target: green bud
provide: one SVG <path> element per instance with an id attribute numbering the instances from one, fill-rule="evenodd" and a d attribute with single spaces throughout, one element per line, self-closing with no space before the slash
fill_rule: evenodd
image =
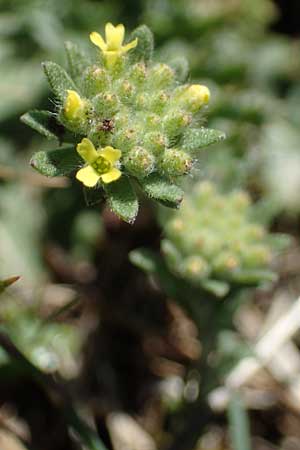
<path id="1" fill-rule="evenodd" d="M 193 282 L 198 283 L 203 279 L 207 278 L 210 272 L 209 266 L 206 261 L 202 257 L 197 255 L 195 255 L 185 258 L 180 266 L 180 271 L 183 276 Z"/>
<path id="2" fill-rule="evenodd" d="M 95 65 L 86 69 L 83 78 L 83 90 L 88 97 L 92 97 L 103 91 L 107 90 L 109 87 L 109 78 L 107 73 L 105 69 Z"/>
<path id="3" fill-rule="evenodd" d="M 136 145 L 138 138 L 139 135 L 136 129 L 132 128 L 127 128 L 119 132 L 114 135 L 113 140 L 113 146 L 116 148 L 122 149 L 122 152 L 125 153 L 127 152 Z"/>
<path id="4" fill-rule="evenodd" d="M 154 154 L 157 155 L 161 154 L 165 148 L 167 144 L 167 140 L 163 134 L 157 131 L 153 131 L 146 134 L 144 138 L 144 144 L 147 149 Z"/>
<path id="5" fill-rule="evenodd" d="M 191 123 L 192 119 L 191 115 L 180 110 L 179 110 L 172 112 L 165 117 L 163 121 L 163 128 L 169 139 L 171 140 L 179 136 L 187 126 Z"/>
<path id="6" fill-rule="evenodd" d="M 158 165 L 159 170 L 163 173 L 169 176 L 180 176 L 189 173 L 192 167 L 193 162 L 191 157 L 187 154 L 181 150 L 176 148 L 172 148 L 170 149 L 166 149 Z"/>
<path id="7" fill-rule="evenodd" d="M 139 86 L 144 83 L 147 77 L 147 71 L 146 67 L 144 63 L 140 62 L 140 63 L 135 64 L 129 69 L 129 73 L 128 78 L 134 85 L 138 85 Z"/>
<path id="8" fill-rule="evenodd" d="M 148 83 L 150 87 L 153 87 L 157 89 L 164 89 L 170 87 L 174 84 L 175 79 L 175 75 L 173 70 L 167 65 L 162 63 L 161 63 L 155 65 L 151 68 L 149 72 Z"/>
<path id="9" fill-rule="evenodd" d="M 111 119 L 113 115 L 115 115 L 119 108 L 119 100 L 116 94 L 110 93 L 101 93 L 96 95 L 93 99 L 93 104 L 96 114 L 103 118 Z"/>
<path id="10" fill-rule="evenodd" d="M 120 99 L 121 102 L 127 103 L 131 103 L 135 94 L 135 89 L 132 83 L 131 83 L 127 80 L 125 80 L 121 82 L 118 88 L 118 95 Z"/>
<path id="11" fill-rule="evenodd" d="M 271 260 L 271 255 L 272 257 L 270 250 L 267 246 L 261 245 L 250 245 L 244 247 L 244 251 L 242 256 L 244 264 L 245 264 L 247 268 L 252 268 L 264 266 L 270 264 Z"/>
<path id="12" fill-rule="evenodd" d="M 136 146 L 129 151 L 126 155 L 123 160 L 124 165 L 126 169 L 130 174 L 139 178 L 142 178 L 150 174 L 154 170 L 155 160 L 153 155 L 148 151 L 142 147 Z"/>
<path id="13" fill-rule="evenodd" d="M 214 272 L 222 274 L 225 273 L 231 273 L 237 270 L 240 266 L 240 262 L 238 256 L 231 252 L 225 251 L 223 251 L 213 260 L 212 265 Z"/>
<path id="14" fill-rule="evenodd" d="M 165 108 L 168 103 L 169 99 L 169 95 L 165 92 L 163 91 L 159 91 L 158 93 L 151 96 L 150 99 L 149 106 L 154 112 L 159 113 Z"/>

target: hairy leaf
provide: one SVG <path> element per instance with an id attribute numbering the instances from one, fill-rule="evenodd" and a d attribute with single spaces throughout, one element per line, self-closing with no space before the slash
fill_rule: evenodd
<path id="1" fill-rule="evenodd" d="M 158 201 L 164 205 L 168 207 L 174 208 L 178 208 L 183 198 L 183 190 L 176 185 L 172 184 L 167 180 L 163 179 L 160 175 L 154 173 L 143 179 L 139 181 L 143 189 L 148 196 Z"/>
<path id="2" fill-rule="evenodd" d="M 104 187 L 111 210 L 123 220 L 131 224 L 133 223 L 135 219 L 138 212 L 138 202 L 136 194 L 129 180 L 126 176 L 123 176 L 118 180 L 109 184 L 104 185 Z"/>
<path id="3" fill-rule="evenodd" d="M 67 90 L 76 90 L 76 86 L 70 77 L 67 73 L 62 67 L 55 63 L 50 61 L 42 63 L 42 65 L 50 86 L 53 92 L 58 99 L 63 102 L 65 98 Z"/>
<path id="4" fill-rule="evenodd" d="M 138 39 L 138 43 L 136 48 L 130 53 L 130 57 L 132 62 L 137 62 L 142 60 L 146 62 L 151 60 L 153 52 L 154 44 L 153 34 L 149 28 L 145 25 L 141 25 L 133 31 L 130 37 L 130 41 L 136 38 Z"/>
<path id="5" fill-rule="evenodd" d="M 83 162 L 82 160 L 76 151 L 74 145 L 67 145 L 60 148 L 48 151 L 40 151 L 34 154 L 32 158 L 30 163 L 32 167 L 42 174 L 49 177 L 64 176 L 68 175 L 79 167 Z"/>

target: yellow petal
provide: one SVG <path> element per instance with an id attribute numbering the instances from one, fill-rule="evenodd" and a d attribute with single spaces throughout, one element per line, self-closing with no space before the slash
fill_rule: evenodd
<path id="1" fill-rule="evenodd" d="M 64 110 L 64 111 L 66 118 L 71 119 L 75 118 L 77 114 L 80 110 L 82 105 L 82 101 L 79 95 L 76 91 L 72 90 L 67 90 L 67 96 L 65 101 Z"/>
<path id="2" fill-rule="evenodd" d="M 125 31 L 124 25 L 120 24 L 115 27 L 110 23 L 107 23 L 105 28 L 105 32 L 107 45 L 107 49 L 112 51 L 115 50 L 120 50 L 121 47 L 124 39 Z"/>
<path id="3" fill-rule="evenodd" d="M 104 53 L 108 67 L 112 67 L 116 63 L 120 56 L 121 52 L 119 51 L 105 51 Z"/>
<path id="4" fill-rule="evenodd" d="M 122 47 L 122 52 L 126 52 L 130 50 L 131 49 L 136 47 L 138 42 L 138 38 L 135 38 L 134 40 L 127 44 Z"/>
<path id="5" fill-rule="evenodd" d="M 101 178 L 103 182 L 107 184 L 112 182 L 115 181 L 120 178 L 122 174 L 121 171 L 116 168 L 112 168 L 108 173 L 101 175 Z"/>
<path id="6" fill-rule="evenodd" d="M 92 32 L 90 35 L 90 39 L 92 43 L 98 47 L 103 51 L 104 51 L 107 49 L 107 45 L 100 34 L 96 32 Z"/>
<path id="7" fill-rule="evenodd" d="M 107 146 L 99 152 L 99 154 L 109 161 L 112 165 L 121 158 L 121 151 L 110 146 Z"/>
<path id="8" fill-rule="evenodd" d="M 87 187 L 94 187 L 97 183 L 99 181 L 100 177 L 94 170 L 91 166 L 86 166 L 78 171 L 76 174 L 76 178 L 80 181 Z"/>
<path id="9" fill-rule="evenodd" d="M 83 138 L 81 142 L 77 146 L 77 151 L 82 158 L 87 162 L 90 164 L 94 162 L 97 158 L 98 154 L 92 142 L 87 138 Z"/>

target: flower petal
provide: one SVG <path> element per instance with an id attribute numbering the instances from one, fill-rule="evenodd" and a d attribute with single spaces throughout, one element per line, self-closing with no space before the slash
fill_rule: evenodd
<path id="1" fill-rule="evenodd" d="M 105 174 L 101 175 L 101 178 L 104 183 L 107 184 L 111 182 L 115 181 L 121 177 L 122 173 L 119 169 L 115 168 L 112 168 L 110 171 Z"/>
<path id="2" fill-rule="evenodd" d="M 105 28 L 105 32 L 107 45 L 107 49 L 112 51 L 113 50 L 120 50 L 121 47 L 124 39 L 125 34 L 125 30 L 124 25 L 120 24 L 115 27 L 110 23 L 107 23 Z"/>
<path id="3" fill-rule="evenodd" d="M 138 43 L 138 38 L 135 38 L 134 40 L 127 44 L 122 47 L 122 52 L 126 52 L 136 47 Z"/>
<path id="4" fill-rule="evenodd" d="M 98 47 L 103 51 L 104 51 L 107 49 L 107 45 L 100 34 L 96 32 L 92 32 L 91 34 L 90 32 L 90 39 L 92 43 Z"/>
<path id="5" fill-rule="evenodd" d="M 76 91 L 72 90 L 67 90 L 67 96 L 65 102 L 64 111 L 66 118 L 71 119 L 75 118 L 77 114 L 81 108 L 82 104 L 82 101 L 79 95 Z"/>
<path id="6" fill-rule="evenodd" d="M 112 165 L 117 161 L 120 159 L 122 153 L 121 152 L 119 149 L 116 149 L 110 146 L 107 146 L 99 152 L 99 154 L 109 161 Z"/>
<path id="7" fill-rule="evenodd" d="M 78 171 L 76 174 L 76 178 L 80 181 L 87 187 L 94 187 L 97 183 L 99 181 L 100 177 L 94 170 L 91 166 L 86 166 Z"/>
<path id="8" fill-rule="evenodd" d="M 90 164 L 94 162 L 97 158 L 98 154 L 92 142 L 87 138 L 83 138 L 81 142 L 77 146 L 77 151 L 82 158 L 87 162 Z"/>

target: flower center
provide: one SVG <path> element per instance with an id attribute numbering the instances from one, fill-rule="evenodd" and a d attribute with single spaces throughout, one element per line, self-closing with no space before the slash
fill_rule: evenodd
<path id="1" fill-rule="evenodd" d="M 111 168 L 111 163 L 106 159 L 102 156 L 99 156 L 91 165 L 96 172 L 100 175 L 102 175 L 109 172 Z"/>

